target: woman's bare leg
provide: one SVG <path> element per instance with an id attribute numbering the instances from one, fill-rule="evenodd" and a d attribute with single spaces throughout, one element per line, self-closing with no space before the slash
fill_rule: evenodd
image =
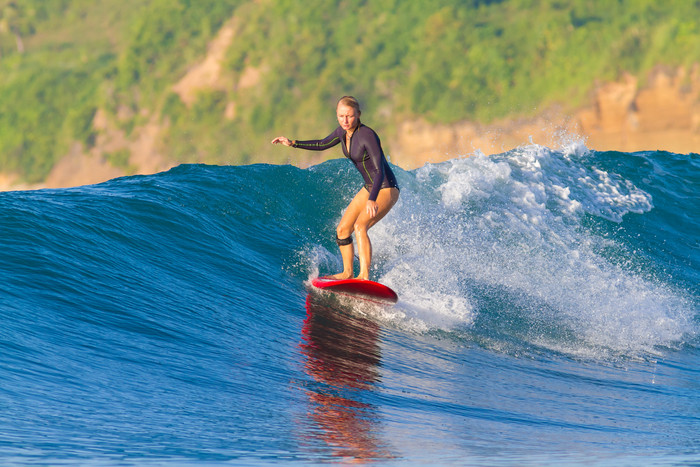
<path id="1" fill-rule="evenodd" d="M 364 208 L 359 214 L 354 223 L 354 229 L 358 245 L 358 253 L 360 261 L 360 271 L 357 278 L 363 280 L 369 280 L 369 271 L 371 266 L 372 250 L 372 246 L 368 234 L 368 230 L 385 216 L 397 202 L 399 195 L 399 190 L 396 188 L 386 188 L 380 190 L 376 200 L 378 207 L 377 214 L 371 218 Z"/>
<path id="2" fill-rule="evenodd" d="M 339 223 L 336 232 L 337 238 L 342 239 L 350 238 L 354 229 L 354 225 L 361 212 L 365 209 L 367 200 L 369 197 L 369 192 L 363 188 L 357 194 L 348 206 Z M 354 271 L 354 248 L 352 243 L 339 246 L 343 262 L 343 272 L 328 277 L 336 279 L 348 279 L 353 277 Z"/>

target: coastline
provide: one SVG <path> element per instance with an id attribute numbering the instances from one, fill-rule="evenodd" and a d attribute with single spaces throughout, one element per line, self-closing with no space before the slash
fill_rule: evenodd
<path id="1" fill-rule="evenodd" d="M 511 130 L 501 127 L 483 127 L 467 124 L 460 127 L 440 128 L 424 127 L 422 122 L 406 123 L 404 138 L 399 142 L 387 147 L 391 162 L 409 171 L 429 163 L 437 163 L 457 157 L 463 157 L 481 153 L 488 155 L 501 153 L 522 145 L 533 143 L 553 147 L 559 147 L 575 141 L 582 141 L 588 149 L 600 151 L 634 152 L 659 150 L 682 154 L 697 153 L 700 149 L 700 132 L 676 129 L 652 131 L 641 134 L 624 132 L 600 132 L 587 135 L 575 132 L 562 132 L 558 130 L 553 131 L 537 128 L 535 123 Z M 142 170 L 128 171 L 111 166 L 107 160 L 97 154 L 66 157 L 59 162 L 46 182 L 34 184 L 19 182 L 17 177 L 10 174 L 0 173 L 0 191 L 20 191 L 42 189 L 65 188 L 99 183 L 115 178 L 128 175 L 146 175 L 170 169 L 178 164 L 163 161 L 157 170 Z M 297 165 L 307 167 L 321 162 L 326 159 L 299 160 Z M 450 144 L 435 144 L 435 140 L 446 134 Z M 412 144 L 412 151 L 401 151 L 408 144 Z M 544 125 L 551 125 L 543 120 L 537 120 Z"/>
<path id="2" fill-rule="evenodd" d="M 392 163 L 408 170 L 419 167 L 428 162 L 438 162 L 479 153 L 490 155 L 504 152 L 519 146 L 535 143 L 555 148 L 580 140 L 591 150 L 629 152 L 658 150 L 686 154 L 700 152 L 700 64 L 689 70 L 656 68 L 642 86 L 638 79 L 630 75 L 623 75 L 619 81 L 598 85 L 587 106 L 568 113 L 559 109 L 549 109 L 530 119 L 504 119 L 487 125 L 468 121 L 451 124 L 431 124 L 420 118 L 406 119 L 397 124 L 392 135 L 384 140 L 384 148 Z M 167 129 L 152 119 L 129 138 L 105 117 L 104 112 L 98 111 L 92 124 L 98 135 L 95 147 L 86 152 L 80 145 L 75 145 L 56 165 L 43 183 L 35 184 L 22 183 L 12 174 L 0 173 L 0 191 L 7 191 L 70 187 L 98 183 L 125 175 L 150 174 L 169 169 L 179 164 L 164 157 L 160 151 L 162 130 Z M 110 160 L 110 155 L 122 150 L 128 154 L 128 162 L 117 168 Z M 310 153 L 306 158 L 296 158 L 298 166 L 305 167 L 326 159 Z M 266 162 L 263 156 L 256 162 Z"/>

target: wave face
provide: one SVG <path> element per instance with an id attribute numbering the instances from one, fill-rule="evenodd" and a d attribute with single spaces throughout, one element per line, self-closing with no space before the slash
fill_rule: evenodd
<path id="1" fill-rule="evenodd" d="M 334 240 L 336 222 L 362 180 L 345 160 L 330 161 L 304 170 L 289 166 L 258 165 L 235 167 L 184 165 L 161 174 L 120 178 L 98 185 L 67 189 L 0 193 L 0 330 L 0 462 L 74 463 L 315 462 L 387 459 L 420 463 L 503 463 L 655 461 L 684 463 L 700 455 L 695 434 L 699 431 L 700 227 L 700 156 L 692 154 L 594 152 L 576 144 L 558 150 L 531 144 L 493 157 L 478 155 L 425 166 L 410 172 L 395 168 L 402 191 L 399 203 L 370 233 L 375 251 L 372 277 L 395 288 L 401 300 L 392 308 L 380 308 L 308 292 L 308 278 L 341 268 Z"/>

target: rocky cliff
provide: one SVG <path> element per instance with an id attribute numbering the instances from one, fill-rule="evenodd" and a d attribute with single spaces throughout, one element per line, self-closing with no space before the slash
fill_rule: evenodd
<path id="1" fill-rule="evenodd" d="M 393 162 L 408 168 L 419 166 L 428 161 L 435 162 L 480 151 L 486 154 L 499 153 L 530 142 L 556 147 L 573 139 L 583 139 L 589 149 L 625 151 L 664 150 L 683 154 L 700 151 L 700 66 L 696 65 L 691 70 L 658 68 L 652 72 L 645 83 L 630 75 L 624 75 L 619 81 L 600 84 L 593 93 L 587 107 L 568 113 L 552 108 L 533 119 L 523 120 L 508 119 L 488 125 L 466 122 L 450 125 L 432 125 L 419 118 L 405 121 L 399 125 L 396 137 L 387 144 Z"/>

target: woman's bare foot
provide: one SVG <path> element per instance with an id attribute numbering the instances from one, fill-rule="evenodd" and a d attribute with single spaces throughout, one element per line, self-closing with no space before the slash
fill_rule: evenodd
<path id="1" fill-rule="evenodd" d="M 344 273 L 340 273 L 328 276 L 324 276 L 323 278 L 325 279 L 340 280 L 344 280 L 352 278 L 352 273 L 348 274 L 343 272 Z"/>

